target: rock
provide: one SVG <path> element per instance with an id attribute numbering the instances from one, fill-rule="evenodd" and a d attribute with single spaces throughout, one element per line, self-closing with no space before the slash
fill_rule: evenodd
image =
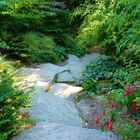
<path id="1" fill-rule="evenodd" d="M 101 56 L 99 53 L 93 53 L 91 54 L 85 55 L 85 56 L 81 58 L 81 61 L 84 66 L 85 66 L 92 61 L 99 59 Z"/>
<path id="2" fill-rule="evenodd" d="M 90 55 L 86 55 L 80 59 L 73 55 L 69 55 L 68 63 L 64 66 L 58 66 L 50 63 L 38 65 L 38 68 L 34 69 L 29 68 L 27 72 L 20 76 L 27 76 L 27 81 L 33 83 L 36 89 L 34 95 L 31 100 L 32 106 L 28 110 L 29 115 L 36 120 L 36 125 L 32 129 L 26 130 L 22 132 L 17 136 L 11 140 L 118 140 L 112 133 L 108 132 L 102 132 L 98 130 L 93 129 L 83 128 L 82 122 L 83 120 L 79 117 L 79 113 L 74 104 L 69 98 L 74 95 L 83 90 L 81 87 L 72 86 L 67 84 L 59 83 L 54 84 L 55 79 L 58 75 L 58 81 L 61 82 L 72 81 L 81 77 L 81 74 L 85 66 L 90 60 L 94 60 L 98 58 L 100 54 L 94 54 Z M 91 123 L 97 114 L 102 111 L 99 105 L 99 100 L 104 97 L 100 97 L 93 101 L 87 100 L 83 100 L 78 103 L 77 102 L 77 106 L 82 113 L 83 113 L 84 119 Z M 26 112 L 23 112 L 23 115 L 26 114 Z"/>
<path id="3" fill-rule="evenodd" d="M 95 99 L 96 103 L 101 103 L 103 101 L 104 97 L 104 95 L 99 95 L 98 97 L 97 95 Z"/>
<path id="4" fill-rule="evenodd" d="M 95 107 L 90 107 L 90 100 L 82 99 L 84 100 L 82 100 L 76 104 L 76 106 L 82 114 L 83 115 L 83 119 L 87 121 L 89 120 L 93 120 L 94 118 L 95 111 Z"/>
<path id="5" fill-rule="evenodd" d="M 89 62 L 100 58 L 102 56 L 99 54 L 95 53 L 93 54 L 85 55 L 85 56 L 79 59 L 80 58 L 76 58 L 72 55 L 70 55 L 68 60 L 68 64 L 64 66 L 65 68 L 65 69 L 69 70 L 72 75 L 73 78 L 78 79 L 82 76 L 82 72 L 86 66 Z"/>
<path id="6" fill-rule="evenodd" d="M 29 112 L 30 116 L 38 120 L 47 122 L 51 122 L 64 124 L 76 126 L 82 126 L 82 121 L 79 117 L 78 114 L 79 114 L 73 102 L 66 100 L 53 94 L 44 92 L 43 91 L 38 89 L 37 93 L 35 95 L 32 99 L 31 102 L 32 102 L 32 106 L 29 108 Z"/>
<path id="7" fill-rule="evenodd" d="M 102 132 L 98 130 L 92 129 L 81 128 L 77 127 L 64 125 L 62 124 L 51 123 L 47 123 L 41 122 L 43 123 L 38 123 L 34 128 L 27 131 L 27 130 L 23 132 L 19 135 L 18 136 L 13 138 L 12 140 L 117 140 L 119 139 L 110 132 Z"/>
<path id="8" fill-rule="evenodd" d="M 56 81 L 56 82 L 61 83 L 63 83 L 74 82 L 75 80 L 72 76 L 70 72 L 66 71 L 63 72 L 59 74 L 58 73 L 58 77 Z"/>
<path id="9" fill-rule="evenodd" d="M 47 63 L 48 64 L 43 64 L 39 65 L 39 70 L 40 68 L 39 73 L 41 76 L 42 78 L 43 76 L 44 81 L 53 81 L 56 74 L 60 73 L 66 70 L 68 70 L 64 67 L 58 66 L 53 64 Z"/>
<path id="10" fill-rule="evenodd" d="M 51 90 L 48 92 L 51 92 L 58 96 L 65 98 L 67 98 L 76 94 L 83 90 L 83 88 L 81 87 L 73 86 L 66 84 L 61 83 L 57 83 L 57 84 L 52 85 Z"/>
<path id="11" fill-rule="evenodd" d="M 19 75 L 19 76 L 24 78 L 25 81 L 30 82 L 35 82 L 39 80 L 43 80 L 42 79 L 38 72 L 39 70 L 40 69 L 27 68 L 23 68 L 25 69 L 21 69 Z"/>
<path id="12" fill-rule="evenodd" d="M 35 86 L 37 90 L 38 89 L 41 89 L 45 91 L 46 92 L 48 92 L 50 90 L 51 86 L 51 82 L 47 81 L 46 82 L 38 81 L 37 81 Z"/>
<path id="13" fill-rule="evenodd" d="M 80 60 L 77 56 L 69 54 L 68 57 L 67 63 L 76 62 L 80 62 Z"/>
<path id="14" fill-rule="evenodd" d="M 76 106 L 79 110 L 83 116 L 83 119 L 88 123 L 87 126 L 88 127 L 94 128 L 95 127 L 94 125 L 94 121 L 96 117 L 100 114 L 101 114 L 104 109 L 103 106 L 101 106 L 96 100 L 92 100 L 84 99 L 80 101 L 81 102 L 76 103 Z"/>
<path id="15" fill-rule="evenodd" d="M 18 69 L 19 71 L 19 76 L 22 76 L 20 77 L 24 76 L 28 76 L 32 74 L 34 70 L 33 68 L 22 68 Z"/>
<path id="16" fill-rule="evenodd" d="M 83 68 L 84 68 L 84 64 L 83 66 L 81 62 L 72 62 L 70 63 L 65 66 L 64 66 L 66 70 L 67 68 L 70 72 L 73 78 L 78 79 L 81 77 Z"/>

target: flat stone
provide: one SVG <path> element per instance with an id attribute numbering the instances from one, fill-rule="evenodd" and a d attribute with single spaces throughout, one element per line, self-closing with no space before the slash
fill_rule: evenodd
<path id="1" fill-rule="evenodd" d="M 19 76 L 22 76 L 20 77 L 24 76 L 28 76 L 32 74 L 34 70 L 33 68 L 22 68 L 18 69 L 19 71 Z"/>
<path id="2" fill-rule="evenodd" d="M 53 85 L 52 86 L 50 92 L 51 92 L 58 96 L 65 98 L 67 98 L 76 94 L 83 90 L 83 88 L 82 87 L 72 86 L 67 84 L 61 83 L 57 83 Z"/>
<path id="3" fill-rule="evenodd" d="M 63 72 L 59 74 L 58 73 L 58 77 L 56 82 L 61 83 L 74 82 L 75 80 L 72 76 L 70 72 L 66 71 Z"/>
<path id="4" fill-rule="evenodd" d="M 38 72 L 40 70 L 38 69 L 29 68 L 25 68 L 20 70 L 19 71 L 19 76 L 21 77 L 28 82 L 35 82 L 42 79 Z"/>
<path id="5" fill-rule="evenodd" d="M 71 70 L 70 71 L 70 72 L 73 78 L 74 77 L 75 79 L 79 79 L 82 75 L 82 72 L 84 68 L 84 65 L 80 62 L 72 62 L 70 63 L 66 65 L 65 64 L 65 69 Z"/>
<path id="6" fill-rule="evenodd" d="M 83 65 L 85 66 L 92 61 L 99 59 L 101 56 L 99 53 L 91 53 L 93 54 L 88 54 L 82 57 L 80 58 L 82 59 L 80 59 Z"/>
<path id="7" fill-rule="evenodd" d="M 90 101 L 85 99 L 81 100 L 80 102 L 76 103 L 76 106 L 82 114 L 83 115 L 83 119 L 87 121 L 92 120 L 94 119 L 95 109 L 94 107 L 90 107 Z"/>
<path id="8" fill-rule="evenodd" d="M 82 120 L 80 119 L 78 114 L 79 114 L 73 102 L 66 100 L 53 94 L 44 92 L 40 89 L 38 89 L 31 101 L 32 103 L 32 105 L 30 109 L 29 107 L 29 112 L 30 116 L 38 120 L 48 122 L 60 123 L 69 125 L 78 126 L 82 126 Z"/>
<path id="9" fill-rule="evenodd" d="M 37 81 L 35 87 L 37 88 L 35 89 L 40 89 L 47 92 L 50 88 L 51 87 L 51 83 L 48 81 L 44 82 L 40 81 Z"/>
<path id="10" fill-rule="evenodd" d="M 75 62 L 79 62 L 80 60 L 77 56 L 69 54 L 68 57 L 67 63 Z"/>
<path id="11" fill-rule="evenodd" d="M 11 140 L 117 140 L 119 139 L 110 132 L 102 132 L 98 130 L 92 129 L 81 128 L 77 127 L 69 126 L 61 124 L 51 123 L 47 123 L 41 122 L 43 123 L 38 123 L 33 129 L 27 130 L 21 133 L 16 137 L 15 137 Z"/>
<path id="12" fill-rule="evenodd" d="M 83 118 L 88 124 L 87 123 L 88 127 L 95 127 L 94 125 L 94 121 L 96 117 L 102 113 L 104 109 L 102 105 L 97 102 L 99 101 L 93 100 L 84 99 L 80 101 L 81 102 L 76 103 L 76 106 L 83 116 Z M 92 121 L 92 125 L 91 123 Z"/>
<path id="13" fill-rule="evenodd" d="M 48 63 L 47 64 L 43 64 L 39 65 L 39 70 L 40 68 L 39 73 L 41 76 L 41 78 L 42 76 L 44 80 L 47 81 L 53 81 L 54 78 L 56 74 L 63 72 L 65 70 L 67 70 L 66 67 L 63 67 Z"/>
<path id="14" fill-rule="evenodd" d="M 70 72 L 75 79 L 77 79 L 81 78 L 82 74 L 83 71 L 87 64 L 90 62 L 98 59 L 101 58 L 101 55 L 97 53 L 92 53 L 94 54 L 84 55 L 86 56 L 82 57 L 81 58 L 76 60 L 76 57 L 75 59 L 73 58 L 70 62 L 70 59 L 68 64 L 64 66 L 66 70 L 67 69 L 71 71 Z"/>

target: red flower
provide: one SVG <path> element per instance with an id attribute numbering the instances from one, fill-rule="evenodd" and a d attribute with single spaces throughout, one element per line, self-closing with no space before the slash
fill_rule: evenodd
<path id="1" fill-rule="evenodd" d="M 96 116 L 95 123 L 95 124 L 99 124 L 101 117 L 102 116 L 98 116 L 97 118 Z"/>
<path id="2" fill-rule="evenodd" d="M 135 84 L 133 85 L 129 85 L 124 91 L 124 95 L 127 97 L 130 93 L 138 91 L 137 90 L 137 85 Z"/>
<path id="3" fill-rule="evenodd" d="M 104 125 L 107 126 L 109 125 L 109 121 L 107 120 L 106 120 Z"/>
<path id="4" fill-rule="evenodd" d="M 109 123 L 112 123 L 112 118 L 110 118 L 108 119 Z"/>
<path id="5" fill-rule="evenodd" d="M 111 126 L 112 122 L 112 118 L 110 118 L 106 120 L 104 125 L 109 127 L 110 124 Z"/>
<path id="6" fill-rule="evenodd" d="M 111 108 L 118 108 L 118 104 L 117 103 L 113 103 L 108 107 Z"/>
<path id="7" fill-rule="evenodd" d="M 131 89 L 130 84 L 124 91 L 124 95 L 127 97 L 131 92 Z"/>
<path id="8" fill-rule="evenodd" d="M 96 124 L 99 124 L 99 119 L 96 118 L 95 121 Z"/>
<path id="9" fill-rule="evenodd" d="M 108 126 L 108 130 L 111 131 L 113 130 L 113 128 L 112 124 L 109 124 Z"/>
<path id="10" fill-rule="evenodd" d="M 105 111 L 103 111 L 102 114 L 103 117 L 105 115 Z"/>
<path id="11" fill-rule="evenodd" d="M 136 103 L 132 103 L 131 106 L 135 111 L 137 108 L 137 104 Z"/>

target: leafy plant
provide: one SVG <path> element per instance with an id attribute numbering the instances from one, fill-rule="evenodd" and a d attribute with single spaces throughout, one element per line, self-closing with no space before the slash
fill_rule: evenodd
<path id="1" fill-rule="evenodd" d="M 140 14 L 140 4 L 138 0 L 119 0 L 115 1 L 109 0 L 97 0 L 95 4 L 84 4 L 76 9 L 73 14 L 73 19 L 77 20 L 77 18 L 79 19 L 83 19 L 83 21 L 79 29 L 79 32 L 77 37 L 76 38 L 77 41 L 80 46 L 88 47 L 88 48 L 96 46 L 101 46 L 98 48 L 100 48 L 105 52 L 109 54 L 114 54 L 118 57 L 119 55 L 120 59 L 123 55 L 127 60 L 128 61 L 133 60 L 136 62 L 140 61 L 139 54 L 139 48 L 140 44 L 139 40 L 140 34 L 139 36 Z"/>
<path id="2" fill-rule="evenodd" d="M 50 62 L 57 62 L 61 59 L 61 55 L 60 57 L 61 54 L 63 58 L 64 57 L 64 53 L 62 52 L 66 51 L 60 47 L 57 47 L 55 43 L 53 38 L 52 37 L 43 35 L 43 34 L 31 32 L 29 32 L 24 35 L 23 35 L 15 40 L 15 42 L 13 41 L 11 45 L 12 47 L 13 45 L 15 50 L 16 48 L 17 52 L 15 53 L 21 57 L 25 58 L 31 62 L 43 62 L 44 60 Z"/>
<path id="3" fill-rule="evenodd" d="M 77 98 L 85 98 L 85 97 L 90 99 L 94 98 L 100 94 L 101 94 L 105 97 L 100 100 L 100 104 L 103 105 L 104 111 L 100 114 L 93 121 L 95 126 L 105 130 L 112 131 L 120 136 L 124 139 L 131 140 L 129 139 L 138 140 L 140 137 L 140 110 L 139 112 L 140 106 L 140 74 L 139 76 L 140 69 L 139 65 L 130 63 L 129 65 L 122 65 L 116 62 L 112 59 L 100 59 L 95 61 L 88 64 L 83 74 L 83 77 L 77 82 L 85 89 L 84 94 L 83 94 Z"/>
<path id="4" fill-rule="evenodd" d="M 76 83 L 81 85 L 85 90 L 85 91 L 89 92 L 93 92 L 97 94 L 100 93 L 104 93 L 113 89 L 116 88 L 116 85 L 112 83 L 113 77 L 113 73 L 115 73 L 116 69 L 119 69 L 120 67 L 120 65 L 115 62 L 114 59 L 101 59 L 94 61 L 88 64 L 84 72 L 82 78 Z M 115 80 L 115 76 L 114 74 L 114 78 Z"/>
<path id="5" fill-rule="evenodd" d="M 31 0 L 33 1 L 27 0 L 22 1 L 18 0 L 13 0 L 15 1 L 7 0 L 9 1 L 5 1 L 4 7 L 5 7 L 0 14 L 1 21 L 0 25 L 1 27 L 0 32 L 1 32 L 0 36 L 2 41 L 6 43 L 8 47 L 1 45 L 0 49 L 2 53 L 7 55 L 11 57 L 15 57 L 24 61 L 29 58 L 27 61 L 36 62 L 50 61 L 55 62 L 61 59 L 58 58 L 60 58 L 64 59 L 66 54 L 65 52 L 73 52 L 74 54 L 73 48 L 77 51 L 75 43 L 76 44 L 73 37 L 70 32 L 70 28 L 68 19 L 70 11 L 62 6 L 59 6 L 59 5 L 52 2 L 53 1 L 46 2 L 42 0 Z M 34 39 L 32 38 L 37 39 L 37 35 L 39 42 L 35 41 L 29 45 L 29 39 L 33 40 Z M 48 52 L 47 52 L 43 50 L 44 48 L 48 49 Z M 36 45 L 40 43 L 44 45 L 43 46 L 42 48 L 41 45 Z M 41 47 L 40 51 L 36 51 L 40 48 L 38 47 Z M 42 36 L 42 42 L 40 36 Z M 30 59 L 31 57 L 30 56 L 32 55 L 32 59 Z M 48 45 L 43 44 L 48 43 Z M 44 56 L 42 55 L 44 51 Z M 49 47 L 47 48 L 45 47 L 47 46 Z M 45 38 L 46 35 L 46 40 Z"/>
<path id="6" fill-rule="evenodd" d="M 115 90 L 108 93 L 107 92 L 106 99 L 102 102 L 104 105 L 105 109 L 102 114 L 101 114 L 95 119 L 95 123 L 96 125 L 101 127 L 102 129 L 112 131 L 119 134 L 122 138 L 127 139 L 131 139 L 138 140 L 140 137 L 140 125 L 139 123 L 140 119 L 139 114 L 140 116 L 139 108 L 140 110 L 139 101 L 138 99 L 140 95 L 139 90 L 140 92 L 139 86 L 136 84 L 132 84 L 127 86 L 126 87 L 124 90 L 120 89 Z"/>
<path id="7" fill-rule="evenodd" d="M 17 71 L 11 66 L 9 62 L 5 61 L 1 58 L 0 61 L 0 138 L 1 140 L 5 140 L 19 128 L 23 123 L 25 118 L 22 118 L 20 112 L 20 108 L 29 106 L 29 101 L 30 95 L 28 94 L 32 91 L 29 89 L 23 88 L 21 84 L 18 82 L 20 82 L 18 77 L 17 76 Z"/>

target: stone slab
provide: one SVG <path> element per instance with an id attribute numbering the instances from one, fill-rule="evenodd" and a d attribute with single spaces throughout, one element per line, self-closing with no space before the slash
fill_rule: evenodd
<path id="1" fill-rule="evenodd" d="M 93 129 L 89 129 L 76 127 L 59 124 L 53 123 L 38 123 L 34 128 L 27 131 L 22 132 L 21 134 L 11 140 L 118 140 L 116 136 L 115 136 L 110 132 L 102 132 L 98 130 Z"/>
<path id="2" fill-rule="evenodd" d="M 53 85 L 52 86 L 50 92 L 51 92 L 60 97 L 67 98 L 76 94 L 83 90 L 83 88 L 81 87 L 74 86 L 62 83 L 57 83 Z"/>

